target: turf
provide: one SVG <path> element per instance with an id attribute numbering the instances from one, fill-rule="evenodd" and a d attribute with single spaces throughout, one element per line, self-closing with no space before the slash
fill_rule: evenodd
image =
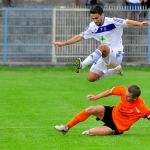
<path id="1" fill-rule="evenodd" d="M 71 117 L 83 109 L 91 105 L 116 105 L 119 101 L 119 97 L 112 97 L 104 98 L 96 102 L 86 101 L 86 95 L 91 94 L 95 94 L 99 92 L 110 88 L 117 85 L 121 85 L 128 86 L 132 84 L 136 84 L 140 86 L 142 91 L 142 96 L 146 103 L 150 106 L 150 86 L 149 82 L 150 72 L 149 68 L 144 69 L 132 68 L 124 68 L 125 75 L 122 77 L 115 75 L 98 82 L 90 83 L 86 79 L 88 69 L 79 74 L 75 74 L 73 68 L 69 67 L 57 68 L 26 68 L 22 67 L 18 68 L 10 67 L 0 67 L 0 150 L 73 150 L 98 150 L 96 149 L 105 150 L 148 150 L 150 146 L 149 138 L 150 136 L 150 122 L 145 119 L 142 119 L 133 126 L 129 132 L 125 132 L 123 135 L 117 136 L 101 136 L 89 137 L 80 135 L 83 131 L 96 126 L 102 125 L 102 122 L 96 122 L 94 117 L 91 117 L 84 122 L 76 126 L 65 136 L 55 131 L 53 126 L 59 124 L 64 124 L 71 119 Z"/>

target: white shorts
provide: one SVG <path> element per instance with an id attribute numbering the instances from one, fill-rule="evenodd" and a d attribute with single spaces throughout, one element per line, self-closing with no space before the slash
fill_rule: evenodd
<path id="1" fill-rule="evenodd" d="M 93 72 L 97 74 L 106 73 L 108 69 L 108 65 L 111 66 L 115 67 L 121 64 L 123 57 L 123 51 L 118 51 L 110 50 L 110 54 L 105 58 L 102 58 L 102 57 L 98 59 L 99 60 L 95 62 L 90 69 L 90 72 Z"/>

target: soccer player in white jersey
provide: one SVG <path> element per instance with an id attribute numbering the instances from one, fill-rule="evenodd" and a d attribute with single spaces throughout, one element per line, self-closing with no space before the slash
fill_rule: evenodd
<path id="1" fill-rule="evenodd" d="M 78 42 L 84 39 L 94 38 L 100 42 L 100 44 L 95 51 L 88 56 L 82 63 L 80 58 L 79 57 L 76 61 L 76 72 L 78 73 L 87 66 L 91 64 L 92 64 L 92 66 L 88 75 L 87 80 L 93 82 L 102 79 L 113 74 L 118 74 L 122 75 L 122 69 L 120 65 L 122 61 L 123 57 L 123 46 L 122 41 L 123 27 L 128 26 L 141 26 L 139 27 L 147 26 L 150 22 L 148 21 L 143 21 L 141 22 L 132 20 L 117 18 L 113 18 L 105 17 L 102 8 L 98 6 L 96 6 L 90 10 L 90 16 L 92 20 L 92 21 L 89 25 L 86 30 L 81 33 L 76 35 L 69 39 L 65 41 L 59 42 L 61 41 L 54 42 L 54 46 L 60 47 L 73 44 Z"/>

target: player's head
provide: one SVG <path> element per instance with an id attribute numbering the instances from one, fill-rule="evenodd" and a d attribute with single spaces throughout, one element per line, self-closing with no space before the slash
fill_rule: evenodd
<path id="1" fill-rule="evenodd" d="M 90 14 L 97 14 L 102 15 L 103 13 L 103 9 L 99 6 L 94 6 L 96 7 L 92 7 L 90 11 Z"/>
<path id="2" fill-rule="evenodd" d="M 92 20 L 93 21 L 94 21 L 97 26 L 101 26 L 103 24 L 104 20 L 104 15 L 103 10 L 100 6 L 96 6 L 92 8 L 91 8 L 90 12 L 90 16 Z"/>
<path id="3" fill-rule="evenodd" d="M 126 93 L 126 97 L 127 101 L 134 101 L 140 96 L 141 92 L 140 88 L 136 85 L 130 85 L 132 86 L 128 87 L 128 89 Z"/>

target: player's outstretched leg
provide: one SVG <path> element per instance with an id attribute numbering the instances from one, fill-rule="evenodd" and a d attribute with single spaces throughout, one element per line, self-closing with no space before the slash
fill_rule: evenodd
<path id="1" fill-rule="evenodd" d="M 53 127 L 58 131 L 64 133 L 62 134 L 66 134 L 68 132 L 68 128 L 64 125 L 57 125 Z"/>
<path id="2" fill-rule="evenodd" d="M 80 58 L 77 58 L 75 62 L 76 69 L 76 73 L 77 73 L 81 72 L 82 68 L 82 64 L 80 63 L 82 63 Z"/>
<path id="3" fill-rule="evenodd" d="M 113 69 L 117 71 L 117 75 L 118 74 L 122 76 L 123 75 L 123 71 L 121 65 L 119 65 Z"/>
<path id="4" fill-rule="evenodd" d="M 89 65 L 93 64 L 95 62 L 100 58 L 102 57 L 102 53 L 101 50 L 97 49 L 95 51 L 91 53 L 88 57 L 83 60 L 83 61 L 82 63 L 80 58 L 77 58 L 75 62 L 76 69 L 76 73 L 82 72 L 80 71 Z M 99 48 L 101 48 L 100 46 Z"/>
<path id="5" fill-rule="evenodd" d="M 82 135 L 89 135 L 93 136 L 98 135 L 109 135 L 114 134 L 114 129 L 113 131 L 110 127 L 104 126 L 99 126 L 101 127 L 96 127 L 86 131 L 82 132 Z"/>
<path id="6" fill-rule="evenodd" d="M 99 79 L 101 80 L 106 77 L 109 76 L 114 75 L 112 74 L 117 74 L 123 76 L 123 71 L 121 65 L 118 65 L 118 66 L 112 69 L 108 69 L 108 71 L 102 75 Z"/>
<path id="7" fill-rule="evenodd" d="M 64 134 L 68 132 L 72 127 L 81 122 L 87 119 L 90 115 L 86 110 L 83 110 L 77 114 L 65 125 L 57 125 L 53 127 L 58 131 L 63 133 Z"/>

